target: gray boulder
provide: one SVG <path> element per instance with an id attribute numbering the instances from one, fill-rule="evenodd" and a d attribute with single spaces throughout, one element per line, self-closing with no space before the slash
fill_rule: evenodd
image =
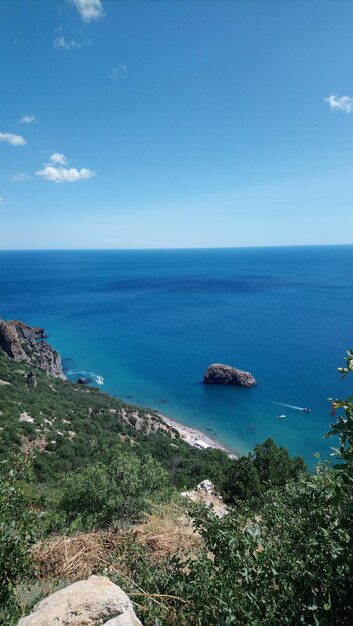
<path id="1" fill-rule="evenodd" d="M 247 372 L 228 365 L 216 363 L 209 366 L 205 372 L 203 380 L 204 384 L 233 385 L 248 387 L 254 386 L 257 381 L 250 372 Z"/>
<path id="2" fill-rule="evenodd" d="M 126 594 L 106 577 L 93 575 L 86 580 L 77 582 L 52 594 L 37 604 L 30 615 L 19 620 L 18 626 L 129 626 L 143 626 L 135 614 L 131 602 Z"/>

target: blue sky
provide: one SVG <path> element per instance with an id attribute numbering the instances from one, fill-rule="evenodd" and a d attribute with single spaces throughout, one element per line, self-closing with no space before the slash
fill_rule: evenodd
<path id="1" fill-rule="evenodd" d="M 353 243 L 353 3 L 349 1 L 265 0 L 2 0 L 0 4 L 0 66 L 1 88 L 0 127 L 0 248 L 151 248 Z"/>

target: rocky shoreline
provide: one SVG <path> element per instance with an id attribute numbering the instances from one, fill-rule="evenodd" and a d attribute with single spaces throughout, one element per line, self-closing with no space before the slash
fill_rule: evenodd
<path id="1" fill-rule="evenodd" d="M 17 362 L 23 362 L 41 369 L 48 375 L 65 380 L 67 380 L 62 367 L 60 354 L 55 350 L 45 340 L 47 336 L 43 328 L 30 326 L 20 321 L 15 320 L 5 321 L 0 316 L 0 349 L 12 359 Z"/>
<path id="2" fill-rule="evenodd" d="M 159 413 L 159 415 L 168 426 L 178 431 L 182 439 L 192 447 L 202 449 L 218 449 L 227 453 L 229 457 L 235 459 L 239 458 L 240 454 L 229 447 L 219 442 L 215 439 L 207 435 L 201 431 L 192 427 L 187 426 L 169 417 Z"/>
<path id="3" fill-rule="evenodd" d="M 5 321 L 0 318 L 0 350 L 3 350 L 9 357 L 18 362 L 24 362 L 40 368 L 48 375 L 66 380 L 61 361 L 60 354 L 51 347 L 45 340 L 47 337 L 43 328 L 33 327 L 18 321 Z M 176 430 L 180 435 L 182 439 L 192 447 L 200 449 L 218 449 L 227 453 L 230 458 L 238 458 L 240 454 L 201 431 L 192 427 L 188 426 L 158 412 L 159 416 L 168 427 Z M 79 378 L 78 383 L 84 384 L 88 383 L 87 379 Z M 0 383 L 5 384 L 2 380 Z"/>

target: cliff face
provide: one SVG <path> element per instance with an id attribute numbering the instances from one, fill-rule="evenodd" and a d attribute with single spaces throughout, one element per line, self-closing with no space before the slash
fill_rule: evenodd
<path id="1" fill-rule="evenodd" d="M 61 362 L 60 354 L 54 350 L 44 339 L 46 336 L 43 328 L 32 327 L 19 321 L 10 321 L 6 322 L 0 319 L 0 347 L 9 357 L 18 362 L 23 362 L 37 367 L 43 370 L 49 375 L 66 380 L 63 370 Z"/>

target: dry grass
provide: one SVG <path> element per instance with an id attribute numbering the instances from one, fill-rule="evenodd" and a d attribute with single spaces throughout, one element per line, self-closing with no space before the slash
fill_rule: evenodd
<path id="1" fill-rule="evenodd" d="M 199 547 L 202 543 L 200 535 L 194 531 L 190 517 L 185 513 L 185 505 L 177 502 L 173 502 L 166 505 L 157 507 L 152 514 L 147 515 L 145 521 L 134 529 L 137 540 L 151 549 L 151 557 L 155 562 L 178 553 L 180 555 L 191 552 Z"/>
<path id="2" fill-rule="evenodd" d="M 34 558 L 39 577 L 42 581 L 66 579 L 72 582 L 89 577 L 93 573 L 109 567 L 114 561 L 114 555 L 121 555 L 124 550 L 124 544 L 132 535 L 142 544 L 149 548 L 151 558 L 156 562 L 173 555 L 177 553 L 181 555 L 195 551 L 201 546 L 202 542 L 201 538 L 193 529 L 190 518 L 185 514 L 185 506 L 175 501 L 166 505 L 157 507 L 152 514 L 146 516 L 145 521 L 128 532 L 116 532 L 102 531 L 88 534 L 80 533 L 76 535 L 54 537 L 36 544 L 33 549 Z"/>
<path id="3" fill-rule="evenodd" d="M 55 537 L 38 543 L 34 546 L 33 553 L 38 573 L 40 579 L 66 579 L 74 581 L 86 578 L 99 568 L 102 568 L 109 560 L 113 552 L 120 546 L 124 539 L 122 534 L 101 531 L 94 533 L 81 533 L 70 537 L 65 536 Z"/>

